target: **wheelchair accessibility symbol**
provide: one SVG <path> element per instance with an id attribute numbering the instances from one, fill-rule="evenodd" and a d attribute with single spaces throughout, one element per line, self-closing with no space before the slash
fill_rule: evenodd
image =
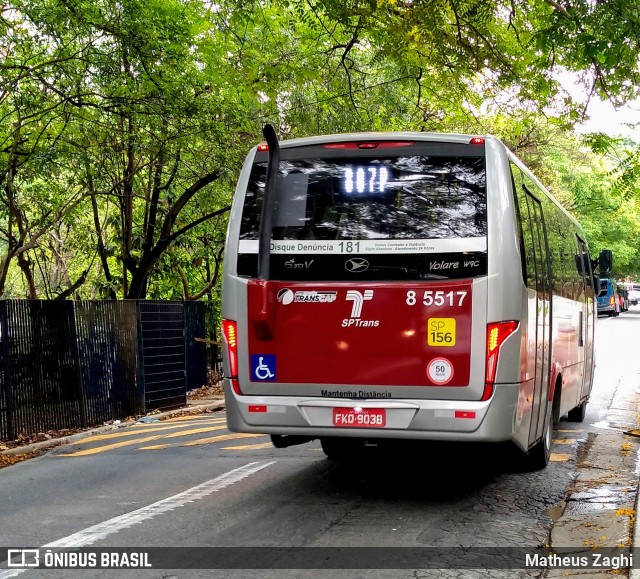
<path id="1" fill-rule="evenodd" d="M 267 354 L 259 354 L 257 355 L 252 355 L 251 357 L 252 379 L 259 381 L 276 381 L 276 356 Z"/>

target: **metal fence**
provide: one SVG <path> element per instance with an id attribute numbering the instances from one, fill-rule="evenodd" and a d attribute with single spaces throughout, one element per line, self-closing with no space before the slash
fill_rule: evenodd
<path id="1" fill-rule="evenodd" d="M 200 302 L 106 301 L 48 301 L 0 300 L 0 440 L 13 440 L 19 433 L 30 434 L 54 429 L 87 427 L 157 409 L 175 408 L 185 404 L 187 390 L 205 385 L 207 377 L 207 346 L 194 338 L 205 338 L 205 304 Z"/>

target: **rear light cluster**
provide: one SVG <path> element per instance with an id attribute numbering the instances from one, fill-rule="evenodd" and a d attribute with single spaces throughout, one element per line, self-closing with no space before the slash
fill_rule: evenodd
<path id="1" fill-rule="evenodd" d="M 481 400 L 484 401 L 489 399 L 493 393 L 499 353 L 501 346 L 508 336 L 512 334 L 518 327 L 518 321 L 507 321 L 488 324 L 487 328 L 486 355 L 485 386 Z"/>
<path id="2" fill-rule="evenodd" d="M 414 145 L 414 142 L 406 141 L 381 141 L 377 142 L 350 142 L 332 143 L 321 145 L 327 149 L 339 149 L 343 150 L 362 149 L 375 149 L 398 148 L 410 146 Z"/>
<path id="3" fill-rule="evenodd" d="M 344 142 L 323 144 L 322 147 L 328 149 L 339 149 L 343 150 L 364 149 L 375 149 L 396 148 L 412 146 L 416 142 L 408 141 L 373 141 L 371 142 Z M 477 145 L 485 145 L 485 139 L 481 137 L 473 137 L 469 142 L 470 144 Z M 269 150 L 267 143 L 260 143 L 256 149 L 260 152 L 265 152 Z"/>
<path id="4" fill-rule="evenodd" d="M 474 411 L 455 411 L 454 416 L 457 419 L 475 419 L 476 417 L 476 412 Z"/>
<path id="5" fill-rule="evenodd" d="M 241 394 L 238 381 L 238 351 L 237 324 L 235 321 L 227 320 L 222 320 L 222 332 L 226 347 L 229 364 L 230 380 L 231 378 L 233 390 L 237 394 Z"/>

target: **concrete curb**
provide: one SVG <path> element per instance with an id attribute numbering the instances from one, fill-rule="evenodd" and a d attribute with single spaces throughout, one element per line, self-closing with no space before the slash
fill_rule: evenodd
<path id="1" fill-rule="evenodd" d="M 614 549 L 617 555 L 625 553 L 627 544 L 636 549 L 640 544 L 640 524 L 634 516 L 640 506 L 639 498 L 638 461 L 640 454 L 640 438 L 631 438 L 625 434 L 629 429 L 638 428 L 638 418 L 640 386 L 640 375 L 622 376 L 611 386 L 612 394 L 602 424 L 593 424 L 594 429 L 586 429 L 584 452 L 576 462 L 577 473 L 566 494 L 565 503 L 560 516 L 554 520 L 548 541 L 552 548 L 569 547 L 581 553 L 589 550 Z M 567 577 L 609 577 L 611 569 L 575 568 L 569 569 L 553 568 L 546 571 L 544 577 L 554 578 Z M 640 570 L 625 567 L 620 576 L 640 579 Z"/>
<path id="2" fill-rule="evenodd" d="M 639 483 L 636 495 L 635 508 L 635 518 L 632 533 L 632 542 L 631 547 L 633 550 L 640 548 L 640 518 L 638 515 L 638 510 L 640 506 L 640 480 Z M 629 579 L 640 579 L 640 567 L 632 567 L 629 572 Z M 640 451 L 638 455 L 640 457 Z"/>
<path id="3" fill-rule="evenodd" d="M 134 425 L 139 424 L 138 420 L 124 422 L 118 425 L 112 424 L 102 426 L 68 436 L 41 441 L 0 451 L 0 455 L 11 456 L 27 454 L 35 452 L 43 452 L 52 448 L 66 444 L 76 442 L 85 438 Z M 155 414 L 148 414 L 140 418 L 148 417 L 160 419 L 191 414 L 196 415 L 206 411 L 220 410 L 224 408 L 224 397 L 214 399 L 210 402 L 198 403 L 193 403 L 181 408 Z"/>
<path id="4" fill-rule="evenodd" d="M 640 518 L 638 509 L 640 508 L 640 481 L 639 479 L 636 494 L 636 498 L 634 508 L 635 512 L 634 517 L 634 522 L 632 530 L 631 545 L 631 549 L 634 550 L 640 548 Z M 640 567 L 631 567 L 628 574 L 629 579 L 640 579 Z M 640 449 L 636 456 L 636 470 L 640 460 Z M 640 405 L 636 407 L 636 417 L 640 416 L 638 413 L 640 410 Z"/>

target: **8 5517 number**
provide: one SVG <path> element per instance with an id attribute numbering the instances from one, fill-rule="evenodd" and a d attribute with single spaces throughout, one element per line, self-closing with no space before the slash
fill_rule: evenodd
<path id="1" fill-rule="evenodd" d="M 467 291 L 461 290 L 457 291 L 429 290 L 423 291 L 422 300 L 422 304 L 427 307 L 431 306 L 440 307 L 447 305 L 452 307 L 454 306 L 461 307 L 467 295 Z M 406 304 L 410 306 L 415 306 L 418 302 L 417 292 L 413 290 L 409 290 L 406 294 Z"/>

